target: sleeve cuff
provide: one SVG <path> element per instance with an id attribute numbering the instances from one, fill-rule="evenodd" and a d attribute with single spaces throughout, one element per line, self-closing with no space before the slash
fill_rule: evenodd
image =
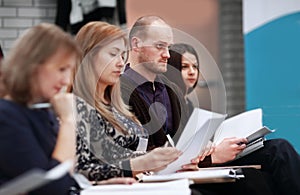
<path id="1" fill-rule="evenodd" d="M 207 156 L 206 156 L 203 161 L 199 162 L 198 165 L 199 168 L 203 168 L 212 166 L 212 162 L 211 155 Z"/>
<path id="2" fill-rule="evenodd" d="M 130 160 L 124 160 L 126 161 L 122 161 L 121 164 L 123 166 L 121 166 L 123 170 L 125 178 L 126 177 L 132 177 L 133 176 L 132 171 L 130 164 Z"/>

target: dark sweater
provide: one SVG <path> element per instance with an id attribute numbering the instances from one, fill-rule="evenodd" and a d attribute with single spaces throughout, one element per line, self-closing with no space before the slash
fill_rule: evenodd
<path id="1" fill-rule="evenodd" d="M 163 129 L 157 126 L 159 123 L 158 116 L 153 112 L 148 113 L 149 105 L 138 92 L 136 89 L 137 85 L 133 80 L 129 78 L 124 74 L 121 78 L 121 87 L 122 95 L 124 102 L 129 104 L 132 112 L 136 115 L 139 120 L 145 127 L 148 131 L 150 135 L 148 145 L 148 149 L 152 149 L 164 145 L 167 139 Z M 174 129 L 170 133 L 176 143 L 186 123 L 188 118 L 188 114 L 186 106 L 183 97 L 183 95 L 179 89 L 175 84 L 171 82 L 163 75 L 159 75 L 159 79 L 165 84 L 169 96 L 170 102 L 172 109 L 173 124 L 172 125 Z M 149 123 L 151 119 L 150 114 L 152 117 L 152 121 Z"/>
<path id="2" fill-rule="evenodd" d="M 51 157 L 56 143 L 58 128 L 58 122 L 52 112 L 45 110 L 31 110 L 24 106 L 19 105 L 13 102 L 0 99 L 0 157 L 0 185 L 5 183 L 18 176 L 32 169 L 37 168 L 45 170 L 48 170 L 61 163 Z M 75 182 L 68 173 L 67 175 L 36 190 L 28 194 L 40 194 L 44 195 L 63 194 L 68 194 L 69 188 L 76 183 Z"/>
<path id="3" fill-rule="evenodd" d="M 163 128 L 156 126 L 160 123 L 157 115 L 149 110 L 149 105 L 139 93 L 137 89 L 136 90 L 137 85 L 134 81 L 125 74 L 123 74 L 121 78 L 121 85 L 122 97 L 125 103 L 129 104 L 131 110 L 142 124 L 148 131 L 150 135 L 148 142 L 148 150 L 150 150 L 164 145 L 167 140 L 166 135 Z M 172 108 L 172 112 L 173 122 L 174 131 L 170 134 L 175 142 L 177 142 L 186 124 L 190 114 L 186 103 L 183 95 L 179 87 L 174 83 L 170 81 L 163 75 L 158 75 L 159 79 L 164 83 L 165 83 L 169 97 Z M 203 161 L 199 163 L 199 167 L 206 167 L 211 166 L 211 156 L 207 156 Z"/>

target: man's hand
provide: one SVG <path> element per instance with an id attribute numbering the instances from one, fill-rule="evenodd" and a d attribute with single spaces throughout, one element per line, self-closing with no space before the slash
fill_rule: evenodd
<path id="1" fill-rule="evenodd" d="M 238 154 L 243 151 L 246 147 L 247 139 L 245 138 L 225 138 L 220 144 L 216 146 L 215 150 L 212 154 L 212 163 L 215 164 L 219 164 L 228 162 L 235 159 Z"/>

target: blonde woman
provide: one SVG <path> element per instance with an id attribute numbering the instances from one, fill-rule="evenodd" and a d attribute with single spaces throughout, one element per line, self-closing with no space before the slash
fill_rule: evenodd
<path id="1" fill-rule="evenodd" d="M 168 164 L 177 159 L 181 152 L 172 147 L 158 148 L 146 154 L 148 133 L 147 130 L 143 128 L 137 119 L 128 109 L 128 108 L 121 99 L 119 78 L 122 72 L 126 58 L 127 44 L 125 34 L 119 27 L 103 22 L 90 22 L 81 28 L 76 36 L 76 40 L 80 46 L 83 52 L 82 63 L 76 69 L 74 76 L 73 92 L 84 100 L 77 100 L 77 107 L 79 114 L 77 145 L 77 163 L 76 167 L 77 171 L 84 174 L 92 181 L 97 181 L 113 177 L 122 176 L 131 176 L 133 177 L 142 172 L 149 171 L 157 171 L 165 168 Z"/>

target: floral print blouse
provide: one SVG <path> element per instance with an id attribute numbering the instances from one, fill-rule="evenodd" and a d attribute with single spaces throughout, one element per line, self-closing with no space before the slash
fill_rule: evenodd
<path id="1" fill-rule="evenodd" d="M 147 130 L 121 114 L 112 106 L 111 109 L 118 122 L 123 126 L 126 133 L 116 130 L 105 118 L 101 116 L 97 110 L 80 98 L 76 98 L 77 118 L 77 139 L 76 154 L 77 160 L 75 168 L 75 171 L 85 175 L 90 181 L 98 181 L 115 177 L 119 177 L 132 176 L 132 172 L 130 166 L 130 158 L 145 154 L 145 150 L 137 151 L 137 149 L 142 142 L 139 140 L 147 140 L 148 136 Z"/>

